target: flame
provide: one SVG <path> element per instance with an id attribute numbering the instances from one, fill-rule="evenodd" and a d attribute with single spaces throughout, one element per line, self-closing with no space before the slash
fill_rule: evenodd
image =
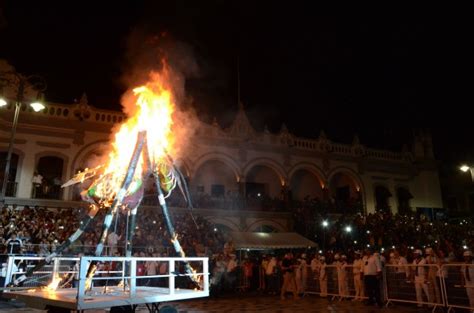
<path id="1" fill-rule="evenodd" d="M 143 85 L 133 89 L 135 103 L 134 114 L 120 126 L 119 130 L 115 135 L 115 139 L 112 145 L 112 150 L 108 157 L 108 162 L 102 173 L 107 179 L 102 179 L 96 187 L 96 195 L 103 199 L 112 199 L 118 192 L 124 179 L 137 140 L 137 136 L 140 131 L 146 131 L 147 135 L 148 156 L 152 164 L 160 164 L 160 160 L 165 156 L 165 151 L 172 152 L 173 144 L 173 139 L 171 132 L 173 123 L 172 118 L 173 113 L 176 106 L 173 99 L 173 94 L 168 86 L 166 65 L 162 73 L 158 73 L 154 72 L 150 74 L 150 81 Z M 135 190 L 140 183 L 143 176 L 144 162 L 142 157 L 136 169 L 134 178 L 129 190 Z"/>
<path id="2" fill-rule="evenodd" d="M 62 279 L 57 272 L 55 272 L 53 278 L 52 282 L 46 286 L 46 290 L 51 291 L 56 291 Z"/>

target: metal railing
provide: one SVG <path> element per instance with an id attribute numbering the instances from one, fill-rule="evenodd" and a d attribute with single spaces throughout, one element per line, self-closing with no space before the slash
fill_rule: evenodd
<path id="1" fill-rule="evenodd" d="M 443 279 L 442 281 L 446 306 L 448 307 L 450 312 L 454 308 L 466 309 L 474 312 L 474 264 L 456 263 L 458 264 L 446 264 L 441 267 L 441 271 Z"/>
<path id="2" fill-rule="evenodd" d="M 52 281 L 55 274 L 59 275 L 60 277 L 74 273 L 72 270 L 74 263 L 80 259 L 76 257 L 57 257 L 59 258 L 54 258 L 50 264 L 46 264 L 40 271 L 35 271 L 31 277 L 21 286 L 26 287 L 39 287 L 48 285 Z M 7 286 L 24 274 L 30 269 L 35 267 L 45 257 L 19 256 L 12 256 L 14 255 L 8 257 L 7 263 L 2 268 L 2 274 L 5 278 L 3 287 Z"/>
<path id="3" fill-rule="evenodd" d="M 443 277 L 439 275 L 442 271 L 439 265 L 431 264 L 415 265 L 417 264 L 395 265 L 390 264 L 385 266 L 384 275 L 384 286 L 386 297 L 387 305 L 393 302 L 413 303 L 420 307 L 426 305 L 434 310 L 438 307 L 445 306 L 445 300 L 443 287 Z"/>
<path id="4" fill-rule="evenodd" d="M 363 278 L 359 271 L 354 266 L 349 264 L 339 265 L 334 265 L 318 264 L 315 266 L 307 265 L 307 286 L 305 292 L 307 294 L 316 294 L 322 297 L 330 297 L 341 300 L 347 298 L 352 298 L 356 300 L 366 299 L 365 295 Z"/>
<path id="5" fill-rule="evenodd" d="M 80 258 L 54 258 L 51 263 L 36 271 L 22 283 L 22 287 L 38 288 L 46 286 L 56 278 L 60 279 L 59 289 L 50 289 L 47 293 L 39 293 L 35 301 L 47 303 L 54 301 L 63 301 L 67 298 L 71 298 L 70 294 L 72 288 L 74 302 L 67 305 L 80 309 L 102 308 L 114 306 L 168 301 L 209 296 L 209 277 L 208 258 L 187 257 L 183 258 L 129 257 L 91 257 L 85 256 Z M 7 286 L 25 273 L 45 258 L 39 257 L 9 256 L 6 269 L 4 286 Z M 10 297 L 14 297 L 26 301 L 30 298 L 36 296 L 12 287 L 7 287 L 6 294 Z M 75 284 L 66 285 L 65 281 L 70 274 L 74 277 Z M 155 263 L 153 273 L 146 270 L 147 263 Z M 192 273 L 185 270 L 186 264 L 190 265 L 193 269 Z M 166 269 L 162 273 L 158 264 L 164 264 Z M 89 270 L 92 264 L 97 267 L 95 271 Z M 44 289 L 30 289 L 36 291 Z M 90 301 L 93 297 L 97 301 Z"/>

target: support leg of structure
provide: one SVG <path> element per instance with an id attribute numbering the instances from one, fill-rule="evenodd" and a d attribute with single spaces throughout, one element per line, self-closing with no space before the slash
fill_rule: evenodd
<path id="1" fill-rule="evenodd" d="M 105 216 L 100 239 L 95 251 L 95 256 L 101 256 L 108 233 L 109 230 L 112 223 L 113 217 L 116 212 L 118 207 L 122 202 L 131 183 L 132 183 L 139 160 L 142 154 L 142 150 L 146 142 L 146 131 L 138 132 L 136 145 L 133 152 L 126 174 L 125 178 L 120 189 L 116 195 L 115 198 Z M 90 279 L 96 267 L 96 262 L 91 262 L 88 271 L 87 277 Z"/>

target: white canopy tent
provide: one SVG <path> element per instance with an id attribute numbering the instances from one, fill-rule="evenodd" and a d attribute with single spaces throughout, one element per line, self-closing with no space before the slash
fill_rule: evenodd
<path id="1" fill-rule="evenodd" d="M 236 250 L 264 250 L 287 249 L 308 248 L 317 246 L 316 243 L 294 232 L 276 233 L 248 232 L 231 232 L 230 235 L 233 241 Z"/>

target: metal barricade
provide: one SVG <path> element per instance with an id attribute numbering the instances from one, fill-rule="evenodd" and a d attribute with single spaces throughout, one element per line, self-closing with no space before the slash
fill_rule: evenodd
<path id="1" fill-rule="evenodd" d="M 361 300 L 366 299 L 364 289 L 363 277 L 359 271 L 354 271 L 354 266 L 350 264 L 340 265 L 324 265 L 318 264 L 312 267 L 308 265 L 307 269 L 308 273 L 306 280 L 307 280 L 305 294 L 316 294 L 322 297 L 331 296 L 340 300 L 347 298 L 353 298 L 354 300 Z"/>
<path id="2" fill-rule="evenodd" d="M 325 267 L 326 277 L 327 287 L 327 291 L 326 295 L 328 296 L 332 296 L 332 299 L 339 297 L 338 272 L 338 266 L 336 265 L 326 265 Z M 322 292 L 322 293 L 324 297 L 324 293 Z M 325 288 L 322 285 L 323 289 Z"/>
<path id="3" fill-rule="evenodd" d="M 341 283 L 339 288 L 340 292 L 341 299 L 346 298 L 352 298 L 355 300 L 359 300 L 368 299 L 365 296 L 365 289 L 364 282 L 363 273 L 360 273 L 359 269 L 354 267 L 352 264 L 342 265 L 340 269 L 341 276 L 340 274 L 339 280 Z"/>
<path id="4" fill-rule="evenodd" d="M 416 264 L 396 265 L 386 264 L 384 270 L 384 287 L 388 305 L 392 302 L 414 303 L 420 307 L 424 305 L 433 308 L 433 312 L 437 308 L 445 305 L 444 291 L 442 277 L 440 277 L 441 269 L 438 265 L 432 264 L 414 265 Z"/>
<path id="5" fill-rule="evenodd" d="M 456 308 L 466 309 L 474 312 L 474 264 L 468 264 L 458 263 L 456 264 L 444 264 L 441 268 L 443 288 L 445 293 L 446 304 L 449 309 L 448 312 Z"/>
<path id="6" fill-rule="evenodd" d="M 305 294 L 315 294 L 319 295 L 321 294 L 320 281 L 319 282 L 320 274 L 320 265 L 311 267 L 313 266 L 308 265 L 307 267 L 306 286 L 304 293 Z"/>

